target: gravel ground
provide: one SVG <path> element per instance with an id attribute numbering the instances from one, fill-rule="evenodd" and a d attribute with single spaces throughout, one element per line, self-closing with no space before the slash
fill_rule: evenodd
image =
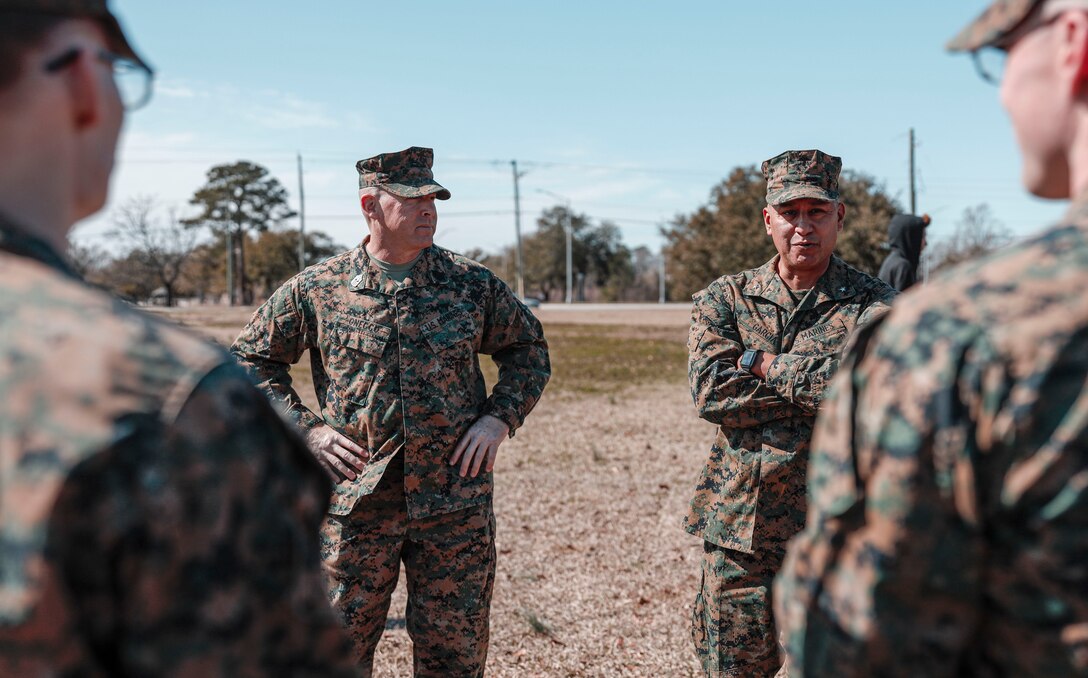
<path id="1" fill-rule="evenodd" d="M 701 542 L 680 529 L 680 521 L 715 429 L 695 418 L 687 390 L 681 383 L 594 397 L 544 398 L 523 429 L 502 447 L 496 471 L 499 562 L 492 611 L 492 635 L 487 675 L 495 677 L 699 676 L 691 647 L 689 614 L 698 579 Z M 402 578 L 378 653 L 375 676 L 411 676 L 411 642 L 403 627 L 404 595 Z"/>

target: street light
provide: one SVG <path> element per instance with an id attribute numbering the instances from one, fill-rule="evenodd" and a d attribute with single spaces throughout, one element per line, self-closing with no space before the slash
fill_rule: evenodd
<path id="1" fill-rule="evenodd" d="M 536 189 L 541 193 L 551 196 L 564 202 L 566 207 L 566 286 L 565 303 L 572 304 L 572 292 L 573 288 L 572 273 L 572 236 L 573 230 L 571 204 L 570 199 L 566 197 L 544 189 Z"/>

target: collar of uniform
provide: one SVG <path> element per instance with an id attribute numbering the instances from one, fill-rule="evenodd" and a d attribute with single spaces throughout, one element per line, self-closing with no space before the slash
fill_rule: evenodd
<path id="1" fill-rule="evenodd" d="M 814 303 L 818 304 L 828 301 L 837 301 L 854 297 L 857 293 L 851 268 L 836 255 L 832 255 L 828 268 L 815 285 L 817 298 Z"/>
<path id="2" fill-rule="evenodd" d="M 424 250 L 401 286 L 388 279 L 384 280 L 381 272 L 365 248 L 371 236 L 367 236 L 357 248 L 354 263 L 351 269 L 350 290 L 355 291 L 369 289 L 391 294 L 400 288 L 442 284 L 449 279 L 446 261 L 440 248 L 433 245 Z"/>
<path id="3" fill-rule="evenodd" d="M 48 243 L 42 239 L 30 234 L 24 229 L 17 226 L 5 216 L 0 213 L 0 249 L 41 262 L 74 278 L 80 278 L 67 260 L 62 256 Z"/>
<path id="4" fill-rule="evenodd" d="M 758 268 L 743 289 L 744 296 L 758 296 L 785 308 L 792 308 L 793 301 L 787 287 L 778 274 L 777 267 L 780 255 L 775 255 L 769 262 Z M 849 267 L 837 255 L 832 255 L 828 268 L 815 285 L 816 291 L 815 304 L 853 297 L 856 293 Z"/>
<path id="5" fill-rule="evenodd" d="M 776 254 L 772 259 L 757 269 L 744 287 L 743 292 L 745 296 L 759 297 L 765 299 L 785 308 L 790 308 L 793 302 L 786 287 L 777 272 L 777 266 L 780 256 Z"/>

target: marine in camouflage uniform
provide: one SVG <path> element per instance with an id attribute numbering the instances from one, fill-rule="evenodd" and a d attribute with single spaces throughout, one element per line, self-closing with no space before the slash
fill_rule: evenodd
<path id="1" fill-rule="evenodd" d="M 780 254 L 759 268 L 723 277 L 695 295 L 689 343 L 689 376 L 694 400 L 701 417 L 720 426 L 686 518 L 685 529 L 704 540 L 701 587 L 693 610 L 693 640 L 707 676 L 772 676 L 781 664 L 771 608 L 770 585 L 784 555 L 786 541 L 802 527 L 804 516 L 804 482 L 810 432 L 827 384 L 837 366 L 839 353 L 855 328 L 885 312 L 896 292 L 879 280 L 855 270 L 832 253 L 846 213 L 837 193 L 841 159 L 814 150 L 786 152 L 762 164 L 768 184 L 765 224 Z"/>
<path id="2" fill-rule="evenodd" d="M 146 69 L 103 2 L 0 1 L 0 144 L 5 166 L 0 172 L 0 501 L 0 676 L 53 676 L 355 676 L 350 641 L 324 595 L 317 536 L 331 486 L 309 452 L 226 352 L 139 311 L 86 284 L 57 253 L 73 220 L 101 208 L 123 110 L 106 61 L 69 59 L 67 77 L 29 86 L 25 73 L 77 46 L 92 55 L 103 49 L 126 59 L 125 66 Z M 37 172 L 55 179 L 28 193 L 18 181 Z M 45 89 L 65 89 L 73 81 L 96 83 L 64 100 Z M 38 156 L 14 152 L 30 141 Z M 56 149 L 77 147 L 94 150 L 64 155 Z M 88 114 L 77 126 L 70 105 Z M 62 178 L 75 174 L 85 183 L 80 188 Z"/>
<path id="3" fill-rule="evenodd" d="M 430 243 L 437 217 L 433 200 L 449 198 L 449 192 L 433 181 L 431 149 L 415 148 L 359 161 L 362 206 L 372 233 L 359 247 L 309 268 L 283 285 L 256 313 L 232 349 L 253 370 L 261 384 L 305 430 L 332 428 L 340 438 L 330 468 L 339 479 L 324 530 L 324 556 L 333 600 L 352 630 L 365 675 L 369 673 L 403 561 L 408 581 L 407 629 L 413 640 L 416 676 L 482 676 L 489 636 L 489 609 L 495 569 L 491 462 L 480 472 L 480 455 L 469 470 L 467 450 L 460 468 L 450 463 L 477 427 L 489 421 L 511 436 L 538 400 L 550 374 L 547 346 L 539 323 L 503 282 L 483 266 Z M 414 229 L 400 267 L 378 258 L 383 243 L 402 229 L 391 222 L 395 210 L 420 210 L 408 222 Z M 307 410 L 292 386 L 288 368 L 308 350 L 320 412 Z M 490 355 L 499 367 L 499 380 L 487 395 L 477 355 Z M 356 469 L 339 462 L 352 457 L 343 448 L 356 449 Z"/>
<path id="4" fill-rule="evenodd" d="M 957 269 L 927 287 L 904 295 L 890 314 L 858 335 L 847 353 L 817 425 L 810 467 L 808 524 L 793 543 L 776 587 L 776 605 L 786 641 L 791 676 L 1088 676 L 1088 300 L 1084 292 L 1088 282 L 1088 153 L 1071 145 L 1083 135 L 1088 39 L 1088 2 L 998 1 L 949 45 L 956 50 L 1000 49 L 1009 51 L 1001 92 L 1024 154 L 1024 183 L 1033 194 L 1054 198 L 1078 196 L 1058 226 L 1013 247 Z"/>

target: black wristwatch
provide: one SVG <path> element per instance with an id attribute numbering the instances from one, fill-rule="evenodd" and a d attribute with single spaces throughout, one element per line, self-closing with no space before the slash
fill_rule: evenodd
<path id="1" fill-rule="evenodd" d="M 751 372 L 753 367 L 759 359 L 761 351 L 754 349 L 746 349 L 742 355 L 739 363 L 741 368 L 748 372 Z"/>

